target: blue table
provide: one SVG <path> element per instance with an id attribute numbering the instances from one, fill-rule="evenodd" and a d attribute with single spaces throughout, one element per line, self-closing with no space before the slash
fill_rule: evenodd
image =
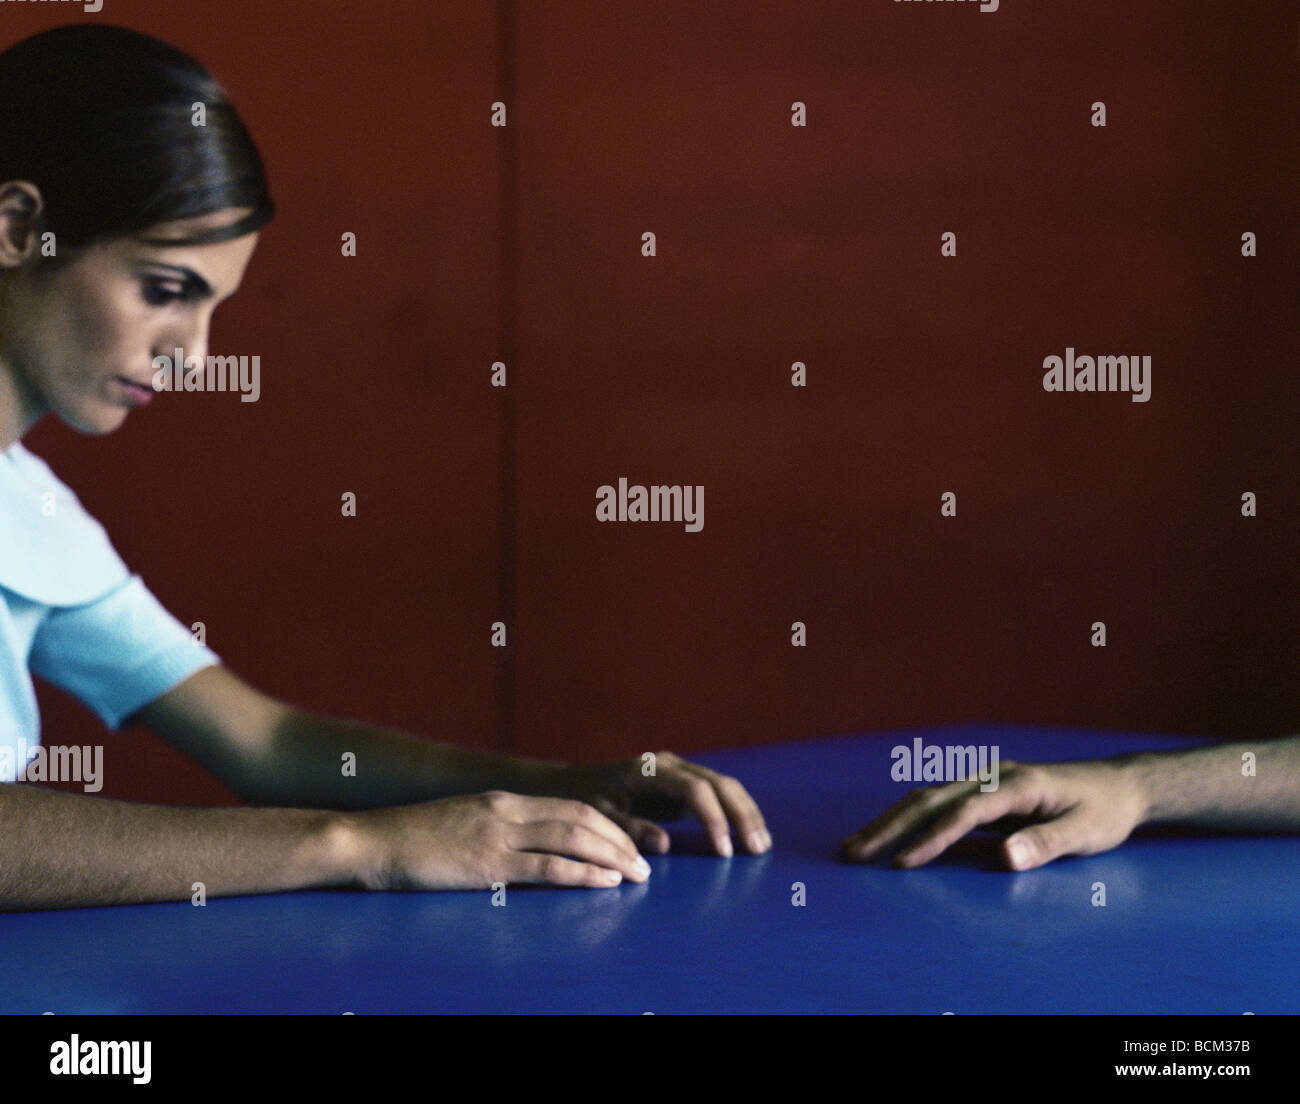
<path id="1" fill-rule="evenodd" d="M 390 895 L 335 891 L 210 900 L 204 909 L 185 903 L 0 915 L 0 1011 L 23 1013 L 655 1012 L 1126 1013 L 1294 1013 L 1300 1009 L 1300 959 L 1297 955 L 1300 849 L 1295 838 L 1202 838 L 1165 834 L 1138 836 L 1118 850 L 1012 875 L 965 856 L 945 856 L 916 871 L 844 864 L 835 857 L 838 843 L 910 788 L 889 778 L 890 749 L 920 736 L 928 744 L 997 744 L 1003 759 L 1048 761 L 1199 745 L 1196 740 L 997 725 L 979 725 L 870 734 L 700 755 L 697 760 L 741 778 L 765 812 L 775 840 L 773 854 L 720 860 L 703 854 L 703 833 L 689 824 L 674 834 L 674 854 L 653 858 L 650 882 L 606 891 L 510 888 L 505 907 L 493 907 L 489 891 Z M 1095 882 L 1106 883 L 1106 907 L 1092 905 Z M 795 882 L 805 885 L 806 905 L 791 904 Z"/>

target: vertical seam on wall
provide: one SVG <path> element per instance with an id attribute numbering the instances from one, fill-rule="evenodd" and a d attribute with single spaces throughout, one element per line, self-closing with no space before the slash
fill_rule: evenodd
<path id="1" fill-rule="evenodd" d="M 515 13 L 513 0 L 497 0 L 497 57 L 499 98 L 507 107 L 507 125 L 497 129 L 499 196 L 499 357 L 507 367 L 507 387 L 494 389 L 500 408 L 498 435 L 498 537 L 497 578 L 498 618 L 506 627 L 506 647 L 493 650 L 497 657 L 497 738 L 500 751 L 515 750 L 516 669 L 512 654 L 519 641 L 516 620 L 517 586 L 516 527 L 517 475 L 517 415 L 514 394 L 519 381 L 516 353 L 517 275 L 517 198 L 516 179 L 517 159 L 511 115 L 515 110 Z"/>

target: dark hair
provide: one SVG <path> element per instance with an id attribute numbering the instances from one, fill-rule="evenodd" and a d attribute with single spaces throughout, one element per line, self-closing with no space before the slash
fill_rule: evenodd
<path id="1" fill-rule="evenodd" d="M 258 151 L 223 89 L 199 63 L 160 40 L 126 29 L 100 23 L 59 27 L 30 37 L 0 54 L 0 181 L 28 180 L 39 188 L 46 204 L 40 229 L 55 232 L 60 254 L 104 238 L 133 234 L 158 223 L 198 216 L 229 208 L 252 208 L 234 225 L 195 234 L 186 245 L 229 240 L 256 231 L 275 213 Z M 192 125 L 195 103 L 204 104 L 206 126 Z"/>

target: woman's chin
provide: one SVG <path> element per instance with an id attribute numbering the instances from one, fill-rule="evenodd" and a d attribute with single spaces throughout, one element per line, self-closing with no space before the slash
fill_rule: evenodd
<path id="1" fill-rule="evenodd" d="M 125 407 L 106 407 L 92 412 L 81 411 L 64 413 L 60 412 L 59 417 L 67 425 L 83 434 L 100 436 L 112 433 L 123 425 L 129 413 Z"/>

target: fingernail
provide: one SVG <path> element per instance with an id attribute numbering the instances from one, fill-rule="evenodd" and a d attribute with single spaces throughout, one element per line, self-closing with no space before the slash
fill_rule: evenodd
<path id="1" fill-rule="evenodd" d="M 651 869 L 648 863 L 642 858 L 638 856 L 636 863 L 634 864 L 634 868 L 638 874 L 645 876 L 649 876 Z"/>
<path id="2" fill-rule="evenodd" d="M 747 844 L 750 850 L 757 853 L 764 849 L 764 844 L 763 833 L 759 830 L 754 830 L 747 836 Z"/>
<path id="3" fill-rule="evenodd" d="M 622 876 L 620 872 L 616 870 L 607 870 L 603 872 L 602 880 L 611 885 L 617 884 L 622 881 Z"/>
<path id="4" fill-rule="evenodd" d="M 1008 842 L 1008 855 L 1012 866 L 1017 869 L 1021 868 L 1028 860 L 1029 856 L 1027 847 L 1021 840 L 1013 840 Z"/>
<path id="5" fill-rule="evenodd" d="M 718 852 L 724 857 L 732 857 L 733 851 L 731 840 L 729 835 L 725 835 L 717 838 L 716 843 Z"/>

